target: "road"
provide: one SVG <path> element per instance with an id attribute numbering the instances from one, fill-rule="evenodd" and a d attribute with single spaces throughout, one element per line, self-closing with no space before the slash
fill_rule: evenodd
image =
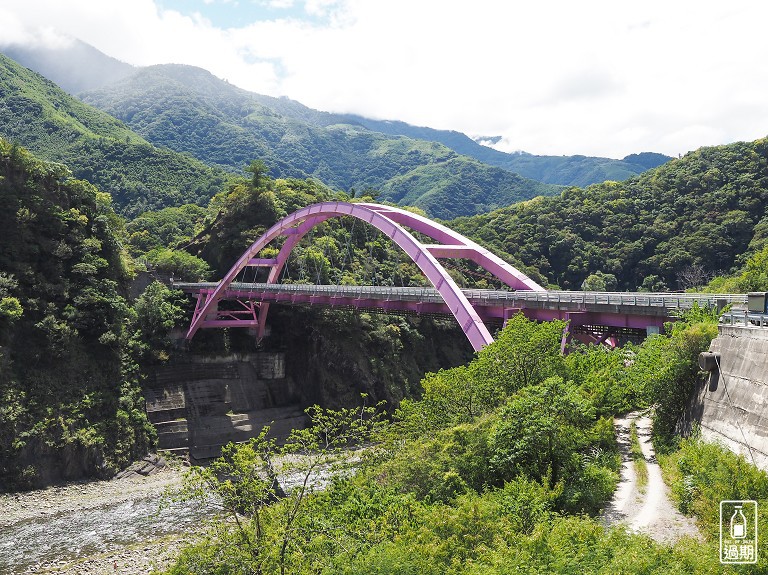
<path id="1" fill-rule="evenodd" d="M 670 499 L 669 490 L 662 478 L 661 470 L 656 458 L 651 439 L 652 420 L 647 413 L 633 412 L 621 418 L 615 418 L 614 423 L 622 458 L 621 479 L 611 503 L 603 513 L 603 522 L 607 525 L 625 524 L 631 531 L 650 535 L 656 541 L 670 543 L 684 537 L 702 538 L 693 519 L 681 514 Z M 634 463 L 630 455 L 630 427 L 633 420 L 636 424 L 641 450 L 646 463 L 648 479 L 646 486 L 639 487 Z"/>

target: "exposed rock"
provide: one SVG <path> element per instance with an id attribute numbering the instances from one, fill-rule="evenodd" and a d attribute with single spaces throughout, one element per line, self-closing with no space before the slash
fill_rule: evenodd
<path id="1" fill-rule="evenodd" d="M 167 466 L 166 461 L 163 457 L 156 454 L 149 454 L 140 461 L 136 462 L 116 475 L 114 479 L 121 479 L 132 476 L 147 476 L 155 474 L 162 470 Z"/>

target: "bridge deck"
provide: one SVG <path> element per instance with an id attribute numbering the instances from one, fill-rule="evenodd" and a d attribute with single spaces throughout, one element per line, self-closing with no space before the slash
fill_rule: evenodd
<path id="1" fill-rule="evenodd" d="M 645 292 L 516 291 L 464 289 L 464 294 L 483 319 L 506 319 L 520 310 L 531 318 L 543 320 L 554 319 L 568 319 L 579 325 L 602 325 L 645 329 L 652 326 L 659 327 L 679 310 L 691 309 L 696 304 L 702 307 L 721 307 L 725 304 L 747 304 L 746 294 L 653 293 Z M 436 289 L 415 287 L 290 284 L 238 283 L 233 282 L 221 298 L 293 304 L 348 306 L 425 314 L 451 314 L 450 310 Z M 210 294 L 218 284 L 211 282 L 196 283 L 175 283 L 174 286 L 190 293 Z"/>

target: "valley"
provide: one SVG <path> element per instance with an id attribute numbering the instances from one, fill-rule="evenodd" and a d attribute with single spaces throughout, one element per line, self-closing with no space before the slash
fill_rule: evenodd
<path id="1" fill-rule="evenodd" d="M 313 109 L 295 101 L 242 90 L 199 67 L 175 64 L 132 67 L 78 44 L 69 57 L 93 61 L 93 73 L 70 74 L 44 51 L 0 54 L 0 346 L 0 568 L 15 573 L 244 573 L 636 573 L 736 573 L 717 556 L 719 500 L 768 500 L 768 473 L 744 459 L 731 428 L 743 411 L 750 440 L 759 441 L 761 425 L 745 406 L 764 383 L 740 376 L 739 350 L 725 335 L 762 346 L 749 325 L 727 331 L 717 323 L 724 305 L 741 312 L 750 292 L 768 292 L 768 138 L 704 147 L 675 158 L 640 150 L 621 159 L 500 152 L 460 133 Z M 280 286 L 308 284 L 322 288 L 368 286 L 382 293 L 438 287 L 438 303 L 420 300 L 398 307 L 388 295 L 324 303 L 321 296 L 258 298 L 251 287 L 267 280 Z M 591 293 L 593 308 L 573 302 L 498 304 L 481 319 L 462 289 L 482 294 L 532 289 L 548 296 Z M 244 257 L 248 247 L 284 219 L 312 205 L 362 205 L 385 224 L 370 226 L 371 219 L 311 214 Z M 696 361 L 710 347 L 731 353 L 722 363 L 743 407 L 724 417 L 718 388 Z M 717 305 L 686 305 L 662 315 L 650 300 L 660 294 L 683 301 L 686 292 L 711 294 Z M 243 264 L 232 278 L 241 290 L 204 307 L 217 283 L 240 258 Z M 158 449 L 183 460 L 147 477 L 135 471 Z M 646 297 L 655 321 L 609 300 L 625 292 Z M 696 430 L 701 423 L 732 441 L 731 450 L 702 439 Z M 178 489 L 183 502 L 156 512 L 164 488 Z M 761 573 L 767 564 L 763 553 L 748 572 Z M 633 424 L 639 437 L 634 453 L 629 436 Z M 232 319 L 244 317 L 252 323 L 242 330 Z M 180 280 L 198 289 L 173 289 Z M 216 511 L 195 504 L 214 500 Z M 754 520 L 766 527 L 763 508 Z M 483 337 L 466 339 L 472 327 Z"/>

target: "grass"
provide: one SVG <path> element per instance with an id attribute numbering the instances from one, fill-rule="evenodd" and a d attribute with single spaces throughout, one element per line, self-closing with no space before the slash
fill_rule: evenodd
<path id="1" fill-rule="evenodd" d="M 638 436 L 636 423 L 633 419 L 630 424 L 630 456 L 634 464 L 637 480 L 637 486 L 640 491 L 644 492 L 648 482 L 648 471 L 646 461 L 641 449 Z"/>

